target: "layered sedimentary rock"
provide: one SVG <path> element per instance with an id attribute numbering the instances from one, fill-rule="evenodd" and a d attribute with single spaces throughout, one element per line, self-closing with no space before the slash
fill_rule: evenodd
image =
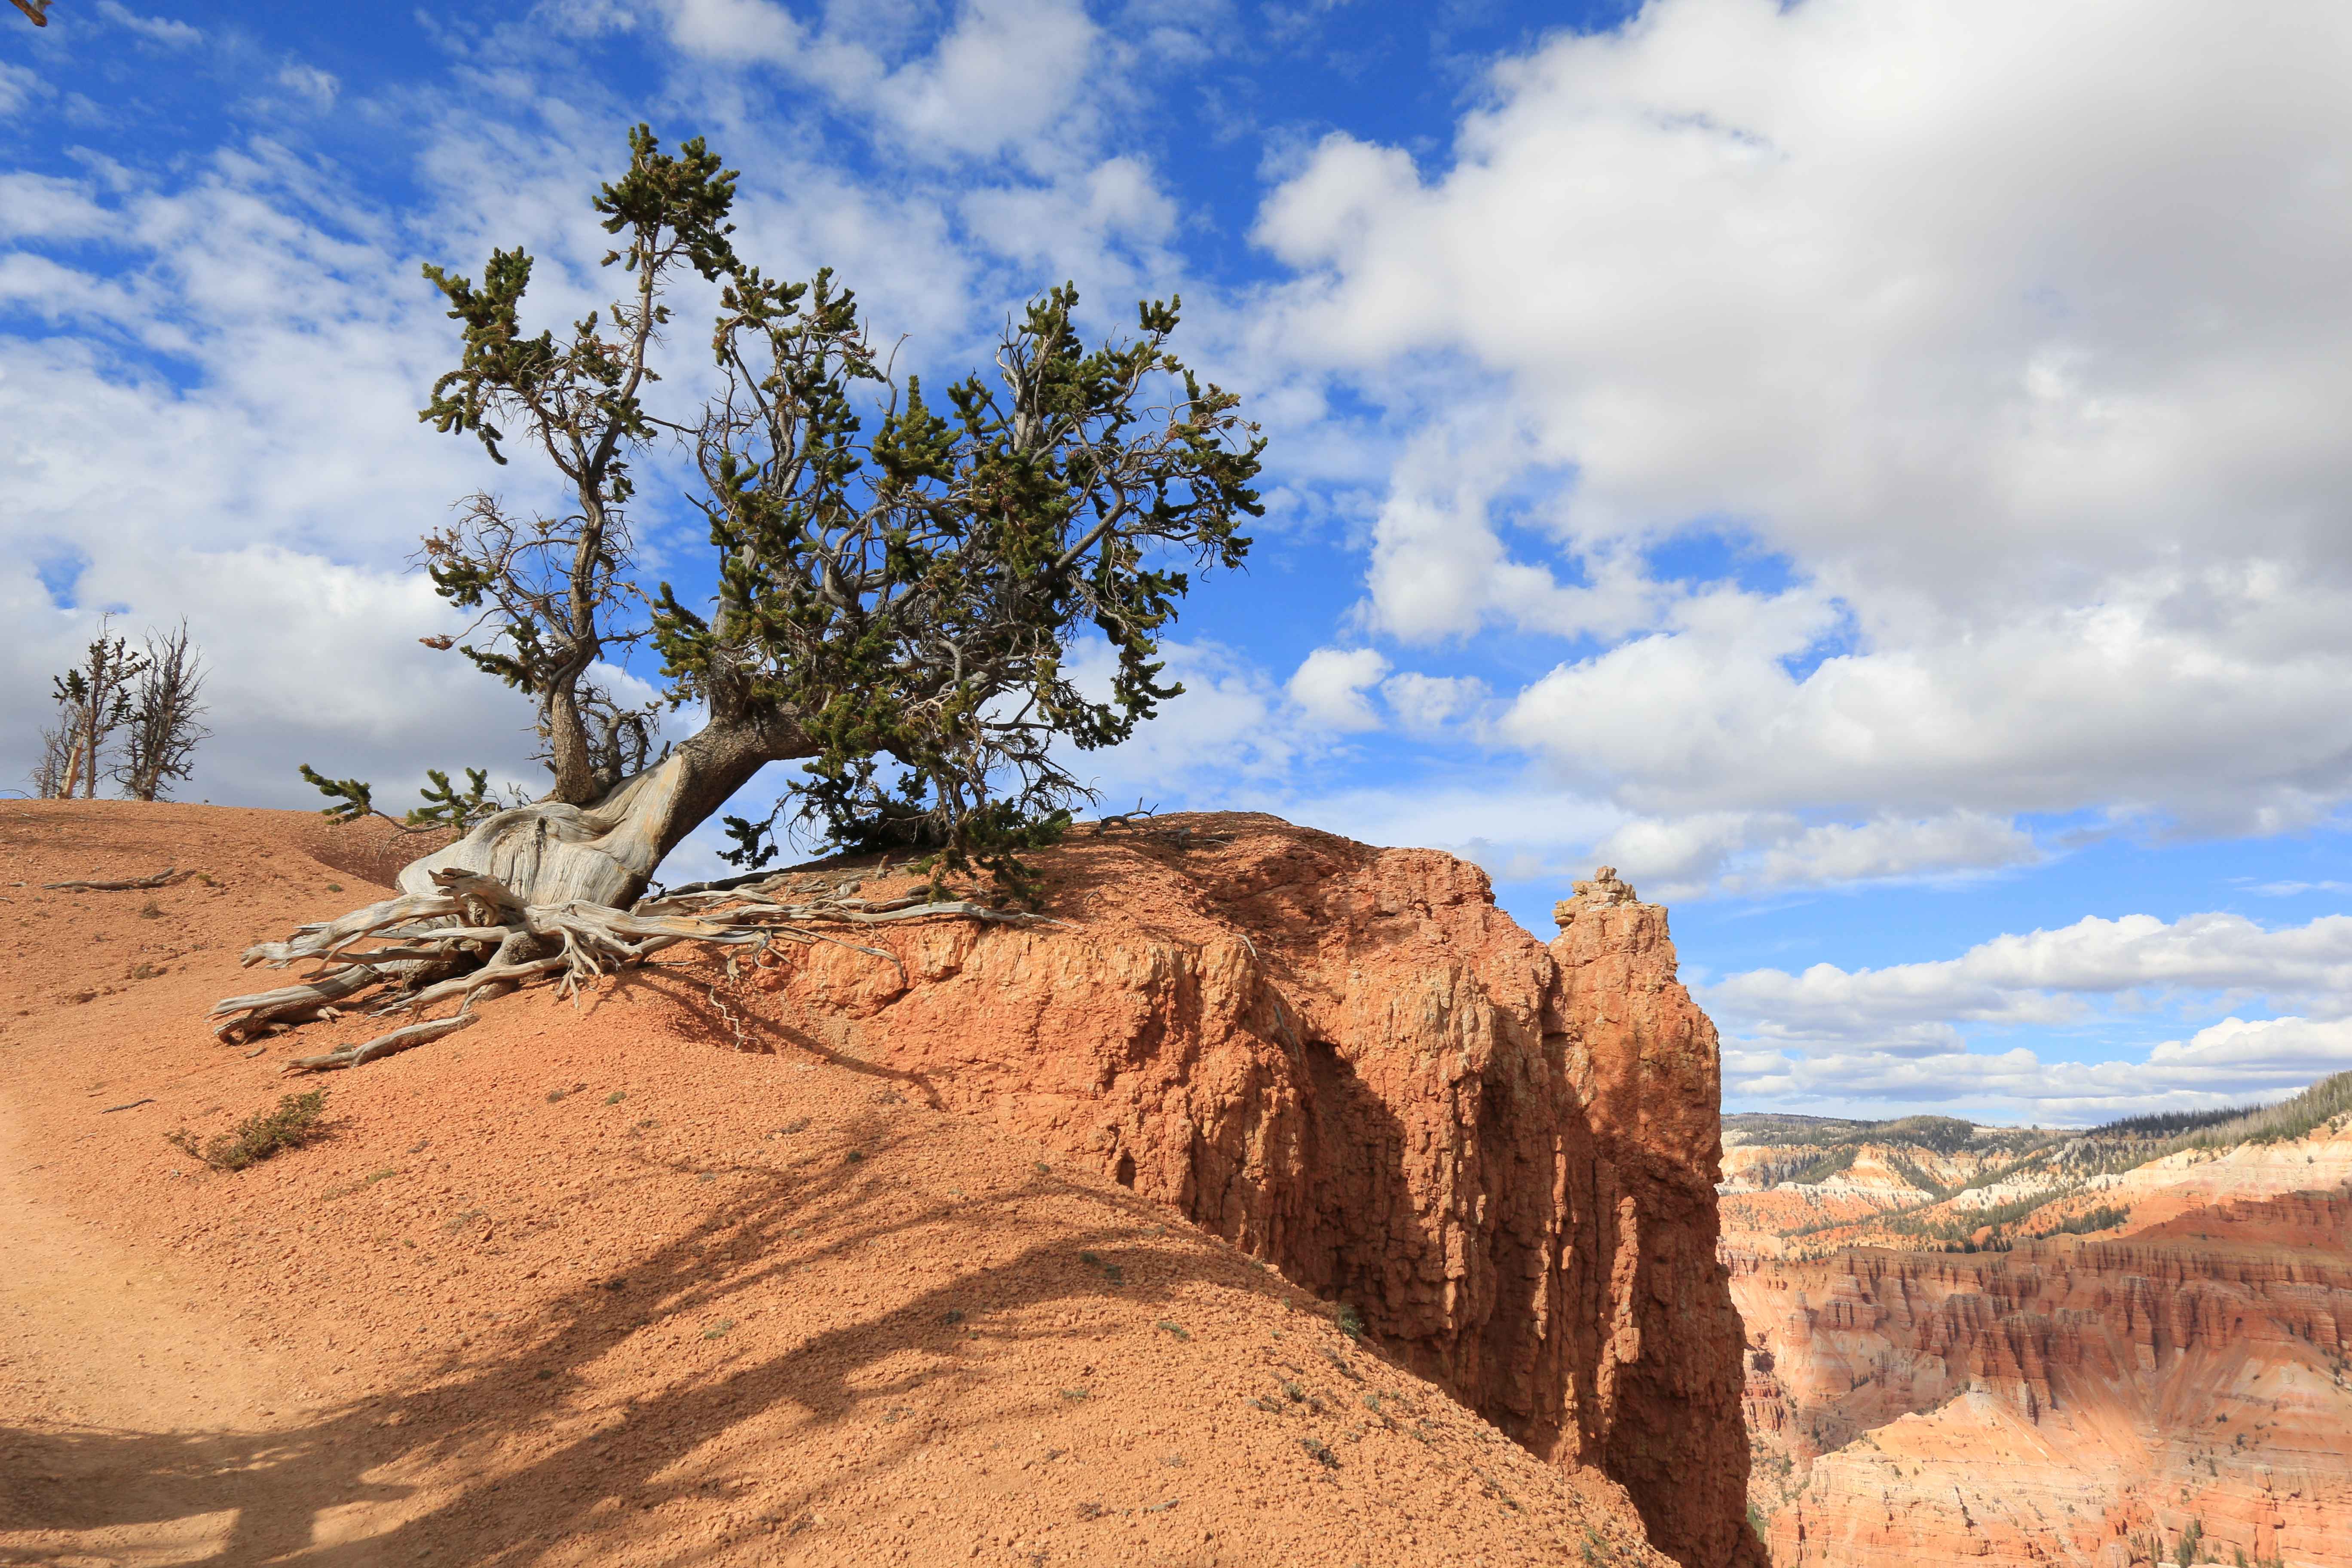
<path id="1" fill-rule="evenodd" d="M 1762 1562 L 1745 1519 L 1748 1451 L 1738 1407 L 1741 1337 L 1717 1246 L 1719 1089 L 1716 1033 L 1678 982 L 1664 914 L 1605 871 L 1559 908 L 1559 936 L 1547 948 L 1497 910 L 1483 872 L 1437 852 L 1380 850 L 1261 816 L 1215 816 L 1074 840 L 1044 858 L 1046 906 L 1066 927 L 1011 930 L 957 923 L 892 934 L 904 971 L 838 946 L 794 949 L 730 1006 L 799 1045 L 858 1061 L 942 1105 L 982 1112 L 1193 1220 L 1358 1314 L 1382 1351 L 1444 1384 L 1532 1450 L 1564 1466 L 1596 1465 L 1626 1486 L 1656 1544 L 1690 1567 Z"/>
<path id="2" fill-rule="evenodd" d="M 1766 1494 L 1785 1476 L 1772 1525 L 1773 1560 L 1783 1566 L 1947 1563 L 2119 1564 L 2172 1557 L 2193 1524 L 2207 1561 L 2249 1558 L 2352 1568 L 2352 1194 L 2337 1189 L 2218 1206 L 2144 1237 L 2024 1245 L 2009 1253 L 1906 1253 L 1858 1248 L 1811 1263 L 1735 1258 L 1735 1289 L 1754 1342 L 1744 1397 Z"/>

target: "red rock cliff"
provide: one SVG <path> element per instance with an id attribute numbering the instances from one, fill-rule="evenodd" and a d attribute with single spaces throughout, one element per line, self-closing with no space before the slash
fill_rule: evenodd
<path id="1" fill-rule="evenodd" d="M 1384 1352 L 1447 1386 L 1530 1449 L 1563 1466 L 1595 1465 L 1626 1487 L 1657 1546 L 1692 1568 L 1763 1562 L 1745 1518 L 1748 1448 L 1740 1419 L 1741 1335 L 1715 1244 L 1719 1096 L 1716 1032 L 1677 981 L 1664 913 L 1605 872 L 1559 908 L 1560 935 L 1548 949 L 1497 910 L 1483 872 L 1434 851 L 1380 850 L 1261 816 L 1195 816 L 1069 844 L 1045 858 L 1049 904 L 1066 929 L 976 929 L 960 922 L 889 936 L 908 974 L 837 947 L 794 949 L 747 994 L 761 1021 L 801 1045 L 863 1061 L 949 1106 L 988 1113 L 1267 1260 L 1326 1298 L 1353 1305 Z"/>

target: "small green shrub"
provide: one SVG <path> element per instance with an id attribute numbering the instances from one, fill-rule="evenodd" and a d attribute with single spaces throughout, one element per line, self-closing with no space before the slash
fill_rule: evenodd
<path id="1" fill-rule="evenodd" d="M 215 1171 L 240 1171 L 288 1149 L 298 1147 L 323 1136 L 324 1089 L 314 1089 L 299 1095 L 286 1094 L 274 1110 L 255 1113 L 228 1131 L 202 1142 L 184 1128 L 166 1136 L 167 1142 Z"/>
<path id="2" fill-rule="evenodd" d="M 1365 1322 L 1359 1310 L 1349 1303 L 1342 1302 L 1338 1307 L 1335 1318 L 1337 1328 L 1351 1341 L 1360 1341 L 1365 1328 Z"/>

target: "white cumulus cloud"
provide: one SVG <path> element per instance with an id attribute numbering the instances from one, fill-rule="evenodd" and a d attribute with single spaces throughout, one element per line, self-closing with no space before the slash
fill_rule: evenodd
<path id="1" fill-rule="evenodd" d="M 1363 693 L 1390 671 L 1389 660 L 1375 650 L 1324 647 L 1314 650 L 1302 662 L 1287 682 L 1287 693 L 1310 724 L 1334 732 L 1378 729 L 1382 722 Z"/>
<path id="2" fill-rule="evenodd" d="M 2352 795 L 2352 650 L 2339 632 L 2352 612 L 2352 450 L 2341 425 L 2352 399 L 2352 11 L 2319 4 L 2225 12 L 2192 0 L 2053 6 L 2025 0 L 1654 0 L 1615 31 L 1557 36 L 1496 67 L 1443 160 L 1333 134 L 1265 201 L 1255 237 L 1299 276 L 1268 305 L 1268 337 L 1423 432 L 1395 458 L 1369 552 L 1365 627 L 1411 642 L 1465 637 L 1485 626 L 1589 641 L 1512 696 L 1499 738 L 1551 763 L 1560 782 L 1704 836 L 1712 813 L 1837 816 L 1847 835 L 1790 850 L 1826 875 L 1934 858 L 1927 837 L 1888 858 L 1884 818 L 1977 825 L 1941 836 L 1954 868 L 2025 858 L 2007 820 L 2022 812 L 2156 814 L 2209 832 L 2271 832 L 2319 819 Z M 1731 531 L 1783 568 L 1779 584 L 1669 579 L 1643 552 L 1694 529 Z M 1812 875 L 1769 853 L 1756 873 L 1775 880 Z"/>

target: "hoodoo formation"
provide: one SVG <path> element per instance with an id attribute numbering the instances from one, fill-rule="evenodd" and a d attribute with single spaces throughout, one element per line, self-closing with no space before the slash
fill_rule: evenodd
<path id="1" fill-rule="evenodd" d="M 1743 1148 L 1741 1185 L 1784 1170 L 1799 1178 L 1761 1192 L 1726 1194 L 1726 1252 L 1750 1342 L 1745 1401 L 1757 1458 L 1750 1482 L 1779 1568 L 1897 1568 L 1966 1560 L 2016 1568 L 2052 1563 L 2101 1568 L 2195 1562 L 2352 1568 L 2352 1121 L 2326 1081 L 2255 1118 L 2270 1123 L 2174 1148 L 2111 1132 L 1978 1128 L 1945 1118 L 1870 1125 L 1740 1117 L 1738 1135 L 1812 1139 Z"/>

